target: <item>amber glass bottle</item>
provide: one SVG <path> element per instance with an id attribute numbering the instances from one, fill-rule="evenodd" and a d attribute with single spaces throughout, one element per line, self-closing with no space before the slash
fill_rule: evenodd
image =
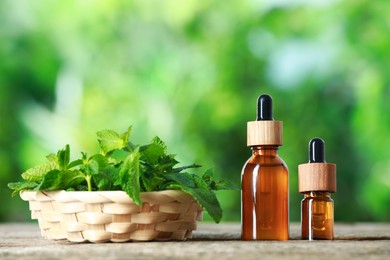
<path id="1" fill-rule="evenodd" d="M 318 240 L 322 239 L 327 240 L 332 240 L 334 237 L 334 203 L 330 196 L 331 193 L 336 191 L 336 164 L 325 163 L 325 144 L 323 140 L 319 138 L 313 138 L 309 144 L 309 163 L 299 165 L 298 171 L 299 173 L 299 191 L 305 195 L 301 205 L 301 225 L 302 239 L 311 240 Z"/>
<path id="2" fill-rule="evenodd" d="M 306 192 L 302 201 L 302 239 L 310 240 L 319 239 L 325 239 L 332 240 L 334 237 L 334 208 L 333 201 L 330 197 L 330 192 Z"/>
<path id="3" fill-rule="evenodd" d="M 282 122 L 278 121 L 273 121 L 272 110 L 272 100 L 270 96 L 266 95 L 261 95 L 258 100 L 258 112 L 257 121 L 248 122 L 248 145 L 252 150 L 252 156 L 245 164 L 242 171 L 242 240 L 287 240 L 289 237 L 289 210 L 288 206 L 289 198 L 289 180 L 287 167 L 283 160 L 279 157 L 278 152 L 279 146 L 282 145 Z"/>

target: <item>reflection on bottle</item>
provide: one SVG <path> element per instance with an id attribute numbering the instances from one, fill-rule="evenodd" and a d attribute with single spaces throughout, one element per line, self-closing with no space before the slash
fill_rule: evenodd
<path id="1" fill-rule="evenodd" d="M 258 221 L 260 224 L 259 228 L 263 230 L 267 230 L 271 229 L 272 223 L 273 221 L 272 216 L 272 212 L 270 211 L 261 211 L 260 214 Z M 268 192 L 261 192 L 260 195 L 260 203 L 263 204 L 271 204 L 271 194 Z"/>
<path id="2" fill-rule="evenodd" d="M 273 200 L 273 195 L 270 187 L 272 187 L 273 181 L 273 174 L 263 173 L 261 175 L 260 181 L 259 204 L 262 205 L 274 205 Z M 268 230 L 272 229 L 272 226 L 274 221 L 273 216 L 274 211 L 275 210 L 270 207 L 266 209 L 268 210 L 261 210 L 259 214 L 260 214 L 258 221 L 260 224 L 259 228 L 262 230 Z"/>
<path id="3" fill-rule="evenodd" d="M 324 204 L 322 201 L 313 201 L 312 206 L 312 228 L 317 231 L 321 231 L 325 229 L 325 224 L 326 218 Z"/>

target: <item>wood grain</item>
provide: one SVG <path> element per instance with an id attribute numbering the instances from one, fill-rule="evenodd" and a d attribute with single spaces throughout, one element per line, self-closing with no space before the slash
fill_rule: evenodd
<path id="1" fill-rule="evenodd" d="M 309 163 L 305 164 L 298 165 L 298 186 L 299 192 L 317 191 L 321 191 L 336 192 L 336 164 L 326 163 Z"/>
<path id="2" fill-rule="evenodd" d="M 276 145 L 281 146 L 283 143 L 282 135 L 283 135 L 283 121 L 269 121 L 251 121 L 247 123 L 247 146 L 271 145 Z"/>

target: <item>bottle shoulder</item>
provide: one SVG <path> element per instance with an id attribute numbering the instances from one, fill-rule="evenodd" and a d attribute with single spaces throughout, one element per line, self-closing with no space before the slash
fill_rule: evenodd
<path id="1" fill-rule="evenodd" d="M 302 202 L 315 201 L 332 202 L 333 202 L 333 199 L 330 197 L 330 193 L 326 192 L 311 192 L 309 193 L 305 193 L 304 195 L 304 199 L 303 197 Z"/>
<path id="2" fill-rule="evenodd" d="M 253 155 L 246 161 L 245 165 L 251 164 L 258 165 L 270 165 L 285 166 L 287 169 L 287 166 L 283 159 L 278 155 Z"/>
<path id="3" fill-rule="evenodd" d="M 266 173 L 276 172 L 287 175 L 289 174 L 289 171 L 287 166 L 284 162 L 283 160 L 279 160 L 275 159 L 271 160 L 268 159 L 250 158 L 245 164 L 242 169 L 242 175 L 249 174 L 253 174 L 253 172 L 268 172 Z"/>

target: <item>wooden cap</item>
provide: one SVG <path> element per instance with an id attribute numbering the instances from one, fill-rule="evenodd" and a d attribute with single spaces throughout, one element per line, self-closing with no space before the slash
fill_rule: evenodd
<path id="1" fill-rule="evenodd" d="M 311 191 L 321 191 L 336 192 L 336 164 L 326 163 L 309 163 L 305 164 L 298 165 L 298 188 L 300 193 Z"/>
<path id="2" fill-rule="evenodd" d="M 263 120 L 258 121 L 251 121 L 247 123 L 247 146 L 270 145 L 276 145 L 281 146 L 283 143 L 282 137 L 283 127 L 283 121 Z"/>

